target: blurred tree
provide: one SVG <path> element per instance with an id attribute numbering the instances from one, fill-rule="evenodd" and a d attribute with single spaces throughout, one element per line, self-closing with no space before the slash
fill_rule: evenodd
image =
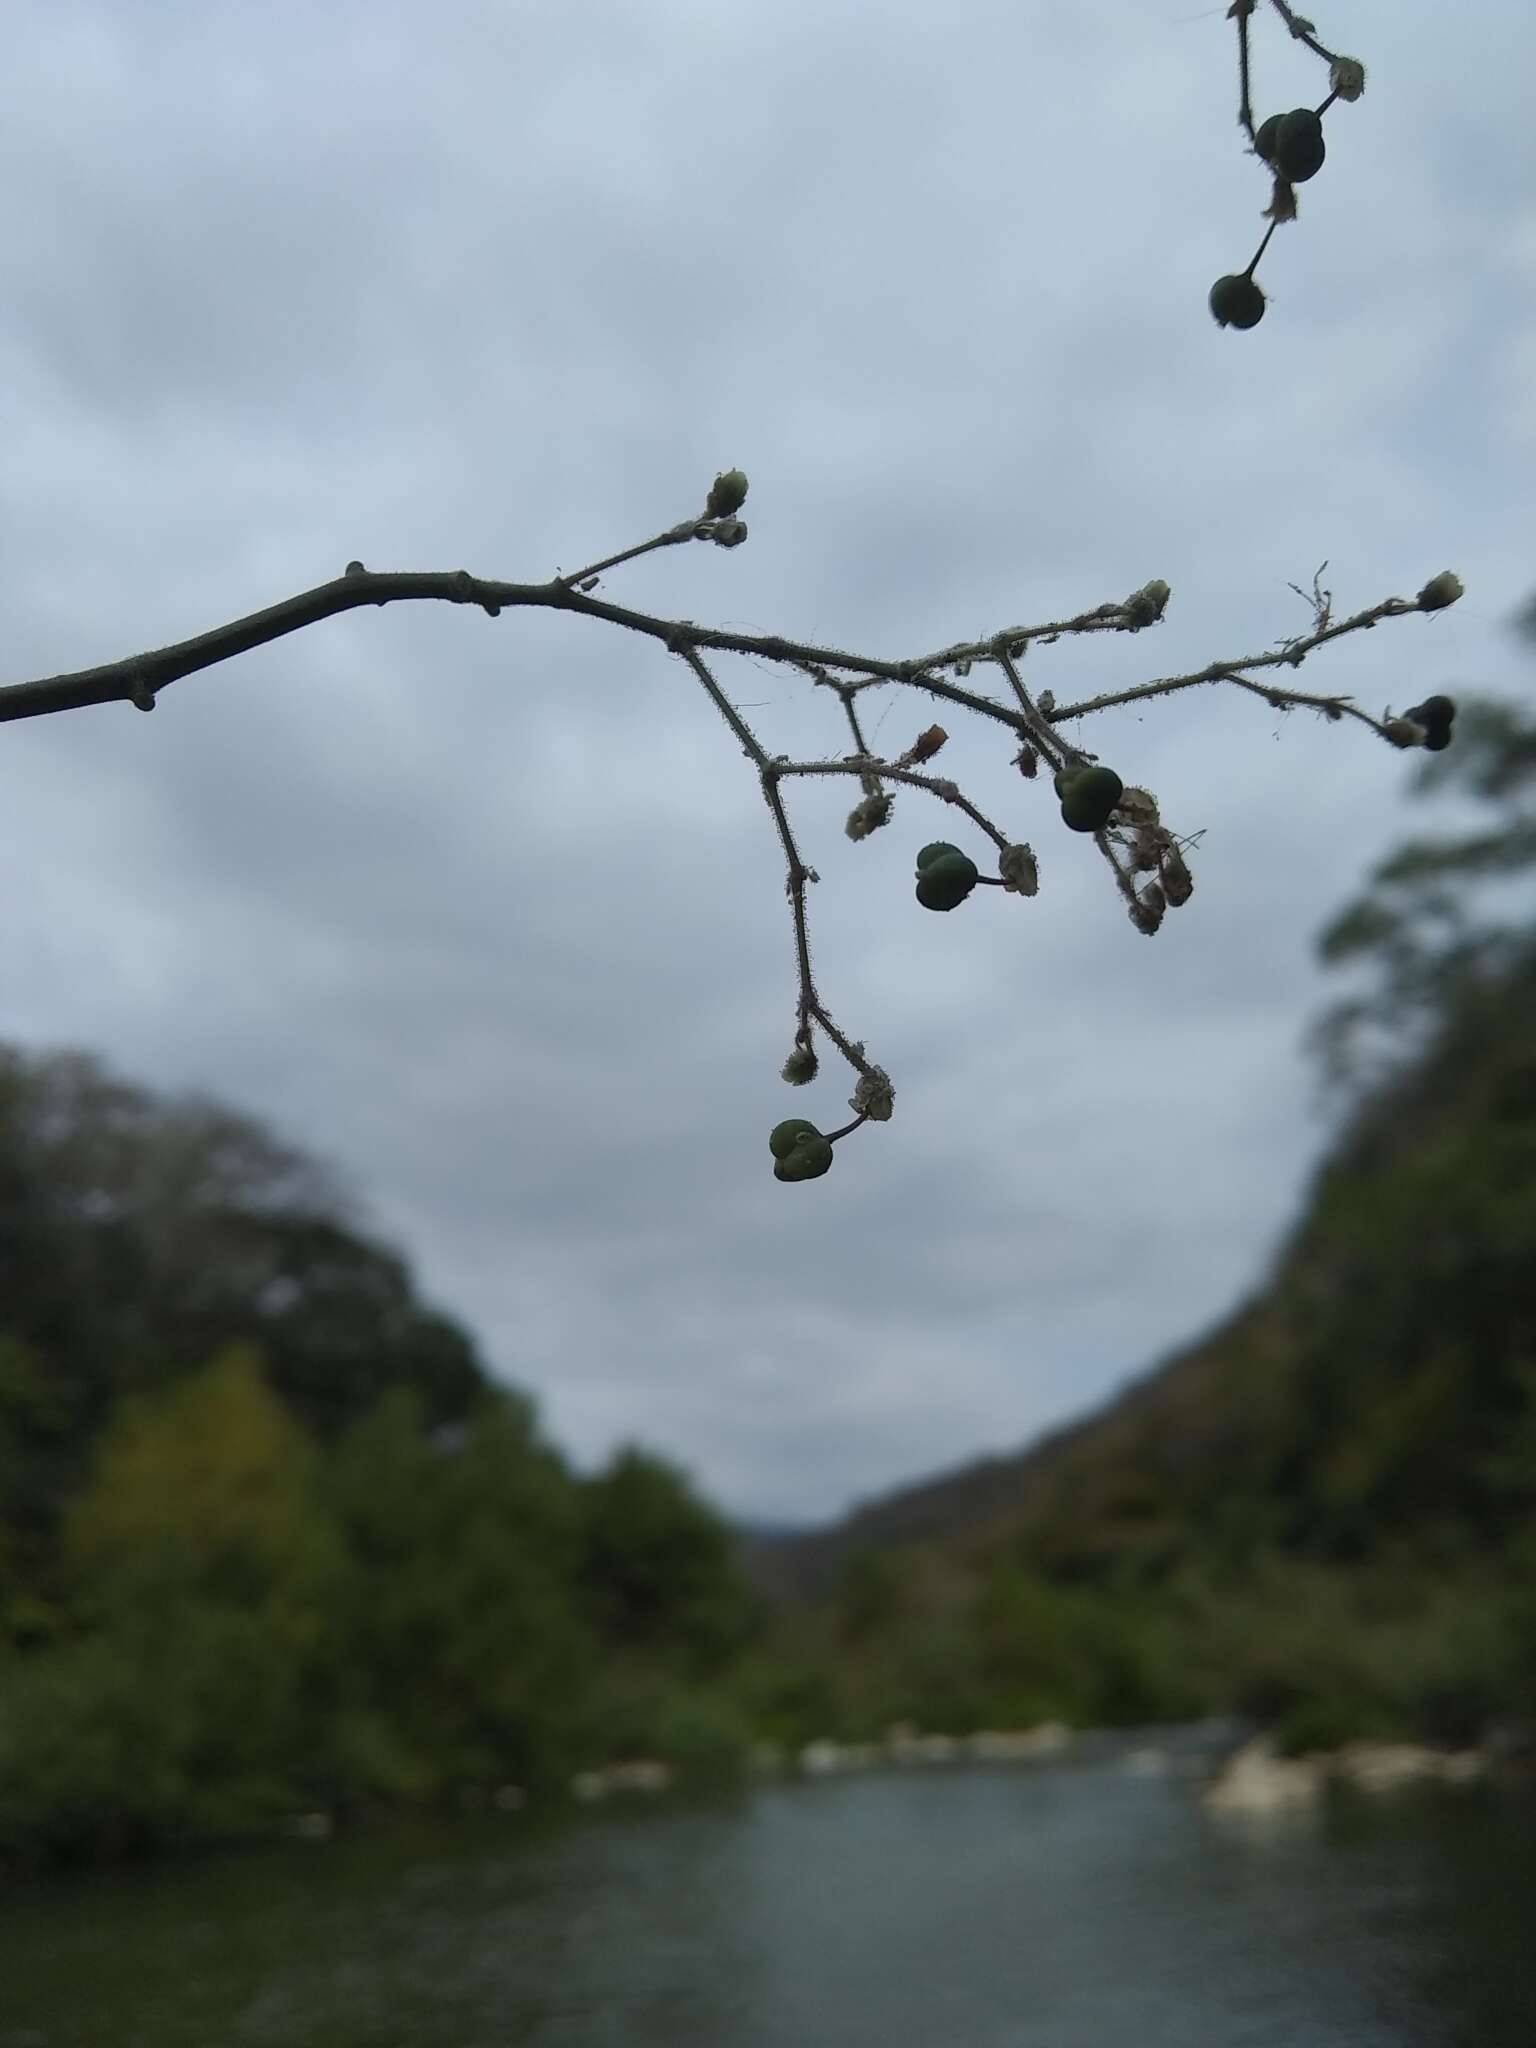
<path id="1" fill-rule="evenodd" d="M 258 1123 L 197 1099 L 167 1102 L 111 1079 L 94 1059 L 72 1052 L 28 1056 L 0 1048 L 0 1327 L 36 1352 L 72 1422 L 38 1450 L 31 1484 L 37 1511 L 76 1480 L 84 1446 L 121 1393 L 154 1386 L 191 1370 L 232 1342 L 259 1341 L 270 1382 L 312 1429 L 331 1435 L 368 1410 L 381 1390 L 401 1383 L 419 1388 L 434 1423 L 465 1415 L 486 1382 L 471 1339 L 455 1322 L 417 1302 L 406 1261 L 360 1235 L 332 1173 L 273 1139 Z"/>
<path id="2" fill-rule="evenodd" d="M 264 1613 L 303 1636 L 317 1631 L 319 1606 L 341 1558 L 333 1530 L 318 1501 L 318 1456 L 307 1435 L 271 1392 L 254 1349 L 239 1346 L 223 1354 L 206 1369 L 155 1394 L 124 1403 L 100 1441 L 92 1482 L 68 1510 L 63 1551 L 85 1607 L 106 1616 L 140 1604 L 151 1609 L 186 1594 Z"/>
<path id="3" fill-rule="evenodd" d="M 0 1846 L 60 1855 L 113 1853 L 216 1834 L 269 1819 L 306 1796 L 312 1781 L 308 1763 L 329 1652 L 326 1623 L 341 1563 L 341 1546 L 316 1490 L 320 1466 L 312 1444 L 267 1388 L 254 1352 L 235 1349 L 170 1389 L 127 1402 L 102 1438 L 91 1481 L 69 1510 L 63 1534 L 63 1581 L 77 1632 L 44 1654 L 6 1660 L 6 1713 L 0 1733 Z"/>
<path id="4" fill-rule="evenodd" d="M 1508 1000 L 1511 989 L 1526 991 L 1536 967 L 1536 908 L 1528 896 L 1515 899 L 1513 923 L 1490 917 L 1491 891 L 1536 867 L 1536 712 L 1503 699 L 1459 696 L 1455 745 L 1422 760 L 1411 785 L 1419 795 L 1464 794 L 1488 806 L 1490 816 L 1480 830 L 1407 841 L 1377 865 L 1364 892 L 1335 915 L 1317 941 L 1320 958 L 1329 968 L 1361 963 L 1375 969 L 1374 986 L 1331 1007 L 1313 1028 L 1312 1041 L 1329 1085 L 1339 1092 L 1358 1091 L 1400 1074 L 1453 1019 L 1464 1016 L 1475 1030 L 1479 1012 Z M 1535 596 L 1516 615 L 1514 630 L 1536 650 Z M 1536 1095 L 1535 1058 L 1523 1085 Z"/>
<path id="5" fill-rule="evenodd" d="M 598 1649 L 576 1599 L 581 1513 L 575 1481 L 536 1432 L 531 1404 L 515 1394 L 486 1392 L 465 1424 L 432 1432 L 420 1393 L 398 1388 L 341 1441 L 332 1463 L 331 1492 L 348 1552 L 349 1575 L 336 1618 L 336 1642 L 349 1718 L 344 1732 L 357 1757 L 371 1758 L 382 1789 L 418 1789 L 455 1777 L 549 1777 L 572 1764 L 582 1689 L 589 1683 Z"/>
<path id="6" fill-rule="evenodd" d="M 632 1446 L 621 1448 L 584 1489 L 582 1575 L 593 1616 L 604 1635 L 629 1648 L 682 1653 L 702 1670 L 718 1665 L 744 1641 L 752 1625 L 754 1607 L 738 1568 L 735 1538 L 724 1520 L 699 1497 L 684 1474 L 669 1463 Z"/>

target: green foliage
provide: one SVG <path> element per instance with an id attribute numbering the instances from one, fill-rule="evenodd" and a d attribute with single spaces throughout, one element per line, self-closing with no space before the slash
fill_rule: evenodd
<path id="1" fill-rule="evenodd" d="M 319 1601 L 340 1559 L 315 1495 L 317 1457 L 309 1440 L 267 1387 L 257 1353 L 241 1348 L 225 1354 L 206 1370 L 158 1394 L 125 1402 L 100 1443 L 93 1480 L 69 1510 L 63 1533 L 63 1554 L 81 1606 L 105 1616 L 191 1596 L 294 1620 L 299 1607 Z"/>
<path id="2" fill-rule="evenodd" d="M 332 1468 L 332 1501 L 345 1546 L 347 1574 L 334 1625 L 337 1697 L 346 1710 L 354 1762 L 373 1754 L 381 1780 L 362 1789 L 388 1795 L 395 1779 L 427 1787 L 494 1775 L 539 1779 L 558 1775 L 576 1761 L 569 1733 L 570 1707 L 595 1674 L 599 1650 L 579 1601 L 580 1505 L 577 1484 L 535 1434 L 530 1407 L 515 1397 L 488 1396 L 451 1440 L 427 1433 L 420 1397 L 403 1390 L 389 1397 L 340 1444 Z"/>
<path id="3" fill-rule="evenodd" d="M 353 1229 L 348 1204 L 327 1171 L 278 1142 L 254 1122 L 198 1100 L 166 1101 L 111 1078 L 95 1060 L 76 1052 L 30 1056 L 0 1047 L 0 1335 L 27 1347 L 45 1376 L 62 1422 L 25 1425 L 26 1499 L 15 1512 L 44 1538 L 58 1500 L 79 1483 L 92 1437 L 122 1397 L 164 1384 L 237 1343 L 259 1343 L 271 1385 L 310 1429 L 333 1437 L 392 1385 L 417 1386 L 436 1422 L 462 1416 L 486 1382 L 469 1339 L 454 1323 L 417 1302 L 405 1261 Z"/>
<path id="4" fill-rule="evenodd" d="M 454 1326 L 414 1307 L 402 1263 L 364 1243 L 318 1205 L 317 1182 L 292 1161 L 284 1169 L 305 1207 L 270 1206 L 215 1229 L 190 1187 L 277 1167 L 277 1151 L 211 1113 L 197 1129 L 165 1131 L 148 1100 L 106 1085 L 90 1063 L 44 1063 L 40 1075 L 0 1060 L 0 1256 L 13 1276 L 19 1247 L 52 1247 L 82 1287 L 81 1301 L 29 1269 L 4 1307 L 20 1327 L 0 1329 L 0 1863 L 128 1856 L 268 1829 L 293 1811 L 429 1798 L 470 1782 L 559 1787 L 578 1766 L 637 1751 L 710 1773 L 735 1768 L 747 1746 L 739 1706 L 716 1682 L 755 1620 L 728 1531 L 671 1466 L 629 1451 L 591 1482 L 578 1478 L 540 1437 L 530 1403 L 486 1384 Z M 168 1294 L 244 1309 L 165 1323 L 165 1329 L 256 1327 L 198 1364 L 148 1346 L 155 1319 L 139 1287 L 159 1256 Z M 154 1254 L 148 1238 L 167 1218 L 209 1251 L 210 1270 L 194 1276 L 173 1241 Z M 109 1224 L 139 1249 L 113 1264 L 92 1233 Z"/>
<path id="5" fill-rule="evenodd" d="M 649 1653 L 667 1652 L 695 1671 L 717 1670 L 750 1634 L 754 1612 L 738 1570 L 735 1542 L 726 1522 L 697 1495 L 677 1467 L 633 1447 L 626 1447 L 583 1487 L 580 1572 L 596 1622 L 607 1639 Z"/>

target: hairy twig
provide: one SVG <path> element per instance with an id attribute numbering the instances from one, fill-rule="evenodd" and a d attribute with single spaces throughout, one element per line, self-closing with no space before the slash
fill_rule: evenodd
<path id="1" fill-rule="evenodd" d="M 1318 106 L 1276 113 L 1256 125 L 1253 108 L 1253 74 L 1249 25 L 1259 0 L 1231 0 L 1226 17 L 1236 22 L 1239 84 L 1238 121 L 1246 136 L 1248 147 L 1274 175 L 1270 200 L 1263 214 L 1270 224 L 1257 250 L 1242 271 L 1226 274 L 1213 286 L 1208 304 L 1219 325 L 1247 329 L 1259 324 L 1268 303 L 1254 273 L 1276 227 L 1297 217 L 1296 185 L 1312 178 L 1322 166 L 1326 153 L 1320 119 L 1338 99 L 1355 102 L 1365 90 L 1365 69 L 1358 61 L 1330 50 L 1316 37 L 1315 24 L 1298 14 L 1285 0 L 1271 1 L 1288 33 L 1329 65 L 1329 90 Z"/>
<path id="2" fill-rule="evenodd" d="M 1407 612 L 1440 610 L 1461 594 L 1449 571 L 1430 580 L 1413 600 L 1392 597 L 1337 622 L 1319 569 L 1304 597 L 1313 609 L 1312 630 L 1275 648 L 1061 706 L 1026 687 L 1020 665 L 1029 649 L 1074 634 L 1141 631 L 1160 622 L 1171 592 L 1162 579 L 1084 612 L 952 644 L 919 660 L 893 661 L 769 635 L 735 633 L 635 611 L 594 594 L 594 581 L 610 569 L 653 550 L 699 538 L 733 548 L 747 536 L 737 513 L 748 485 L 738 470 L 716 479 L 703 517 L 674 524 L 646 541 L 539 584 L 474 577 L 467 571 L 383 574 L 351 561 L 341 577 L 188 640 L 81 671 L 0 687 L 0 723 L 120 701 L 151 710 L 169 684 L 358 606 L 429 600 L 476 606 L 491 616 L 528 606 L 576 613 L 654 639 L 685 663 L 755 769 L 785 860 L 797 973 L 794 1043 L 783 1078 L 802 1085 L 817 1074 L 816 1031 L 822 1032 L 859 1077 L 850 1104 L 854 1120 L 829 1134 L 798 1118 L 773 1132 L 774 1171 L 783 1179 L 815 1178 L 831 1164 L 831 1145 L 867 1122 L 889 1120 L 895 1094 L 888 1076 L 834 1019 L 813 976 L 806 889 L 820 878 L 802 856 L 783 796 L 790 778 L 842 775 L 858 779 L 863 799 L 848 816 L 847 836 L 857 841 L 888 824 L 898 789 L 913 788 L 953 808 L 990 844 L 997 871 L 988 875 L 951 842 L 932 842 L 918 858 L 917 900 L 929 909 L 952 910 L 979 884 L 1030 897 L 1038 891 L 1038 863 L 1032 848 L 989 817 L 951 780 L 921 768 L 947 743 L 945 728 L 930 724 L 893 758 L 876 754 L 859 719 L 858 694 L 875 685 L 901 684 L 1000 724 L 1019 747 L 1013 762 L 1031 779 L 1042 759 L 1053 772 L 1064 824 L 1092 836 L 1139 931 L 1155 933 L 1165 911 L 1188 901 L 1192 886 L 1182 849 L 1147 790 L 1131 787 L 1072 742 L 1060 728 L 1095 711 L 1208 683 L 1232 682 L 1282 709 L 1309 707 L 1334 720 L 1352 718 L 1395 746 L 1444 744 L 1453 710 L 1444 698 L 1380 720 L 1343 697 L 1299 693 L 1267 672 L 1295 668 L 1325 643 Z M 738 654 L 784 664 L 836 693 L 855 749 L 851 754 L 810 761 L 770 754 L 724 689 L 708 656 Z M 975 668 L 1000 669 L 1011 702 L 963 685 Z"/>

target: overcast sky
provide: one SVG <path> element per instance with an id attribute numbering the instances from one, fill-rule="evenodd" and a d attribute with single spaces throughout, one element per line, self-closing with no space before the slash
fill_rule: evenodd
<path id="1" fill-rule="evenodd" d="M 1268 186 L 1237 131 L 1234 35 L 1223 5 L 751 0 L 19 4 L 8 9 L 0 104 L 0 682 L 70 670 L 179 639 L 337 575 L 347 561 L 540 581 L 691 515 L 720 467 L 749 472 L 746 546 L 676 549 L 612 573 L 604 594 L 645 610 L 896 657 L 1171 583 L 1163 626 L 1032 651 L 1030 679 L 1065 699 L 1262 650 L 1308 623 L 1294 592 L 1319 565 L 1346 611 L 1459 570 L 1465 601 L 1349 638 L 1310 660 L 1297 683 L 1401 709 L 1431 690 L 1530 688 L 1508 616 L 1536 585 L 1536 156 L 1529 119 L 1536 16 L 1513 0 L 1469 12 L 1317 2 L 1319 34 L 1367 63 L 1366 97 L 1327 116 L 1328 160 L 1259 268 L 1272 306 L 1252 333 L 1216 329 L 1205 295 L 1256 247 Z M 914 903 L 914 849 L 966 831 L 918 791 L 864 844 L 843 836 L 853 784 L 795 785 L 822 995 L 898 1087 L 894 1121 L 857 1133 L 818 1182 L 776 1184 L 766 1134 L 786 1114 L 839 1126 L 854 1078 L 830 1049 L 811 1088 L 783 1085 L 796 990 L 781 857 L 749 764 L 684 667 L 657 647 L 585 619 L 419 605 L 351 613 L 171 687 L 151 718 L 119 703 L 0 729 L 0 1040 L 91 1049 L 134 1082 L 209 1092 L 340 1167 L 431 1298 L 471 1326 L 494 1370 L 536 1393 L 551 1434 L 584 1464 L 631 1436 L 677 1457 L 734 1513 L 806 1521 L 974 1453 L 1016 1447 L 1210 1326 L 1263 1278 L 1326 1139 L 1301 1035 L 1338 986 L 1312 965 L 1312 939 L 1382 851 L 1435 814 L 1404 799 L 1414 765 L 1367 733 L 1213 688 L 1084 723 L 1080 736 L 1198 842 L 1193 900 L 1152 941 L 1134 932 L 1092 842 L 1061 827 L 1048 781 L 1021 782 L 1000 729 L 956 713 L 942 766 L 1040 856 L 1036 900 L 985 890 L 947 917 Z M 836 703 L 787 671 L 726 659 L 721 679 L 773 752 L 842 755 Z M 1253 27 L 1258 113 L 1321 99 L 1325 74 L 1262 10 Z M 899 753 L 934 716 L 932 699 L 891 691 L 863 700 L 881 749 Z"/>

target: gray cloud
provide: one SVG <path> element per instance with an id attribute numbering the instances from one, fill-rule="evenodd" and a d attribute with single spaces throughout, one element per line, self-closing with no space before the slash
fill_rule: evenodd
<path id="1" fill-rule="evenodd" d="M 1417 0 L 1368 25 L 1368 96 L 1330 119 L 1330 163 L 1263 262 L 1274 310 L 1250 336 L 1216 331 L 1204 294 L 1256 246 L 1264 181 L 1239 150 L 1228 25 L 1119 10 L 669 5 L 662 7 L 21 8 L 0 93 L 0 172 L 22 201 L 0 223 L 0 574 L 9 676 L 44 674 L 164 643 L 365 562 L 536 578 L 631 542 L 694 510 L 717 467 L 749 470 L 748 547 L 671 551 L 607 580 L 634 606 L 897 656 L 1093 605 L 1162 574 L 1176 594 L 1157 632 L 1032 650 L 1031 675 L 1063 700 L 1255 651 L 1306 623 L 1292 592 L 1321 562 L 1346 611 L 1456 566 L 1470 591 L 1457 610 L 1341 642 L 1300 680 L 1401 707 L 1433 688 L 1524 685 L 1503 621 L 1528 590 L 1536 228 L 1521 90 L 1536 31 L 1509 8 L 1492 69 Z M 1091 847 L 1056 828 L 1047 784 L 1022 784 L 1000 733 L 948 713 L 945 769 L 1038 847 L 1043 892 L 925 917 L 911 900 L 911 851 L 951 823 L 914 791 L 868 843 L 843 838 L 850 784 L 796 788 L 824 996 L 898 1082 L 897 1115 L 805 1188 L 772 1182 L 765 1133 L 785 1113 L 838 1122 L 851 1085 L 833 1056 L 804 1092 L 776 1080 L 794 1025 L 790 925 L 770 822 L 733 738 L 666 654 L 579 619 L 397 606 L 333 621 L 173 687 L 152 719 L 118 706 L 7 727 L 0 749 L 0 1036 L 90 1046 L 152 1085 L 207 1088 L 342 1166 L 422 1276 L 583 1460 L 637 1434 L 683 1458 L 735 1510 L 809 1516 L 967 1453 L 1009 1445 L 1093 1401 L 1258 1284 L 1324 1140 L 1298 1040 L 1323 997 L 1311 935 L 1410 822 L 1409 766 L 1361 733 L 1208 689 L 1092 721 L 1083 735 L 1200 838 L 1194 900 L 1150 943 L 1132 931 Z M 722 679 L 770 745 L 801 757 L 844 751 L 834 702 L 767 664 L 723 662 Z M 1313 97 L 1316 75 L 1275 31 L 1259 38 L 1263 102 Z M 928 700 L 879 691 L 864 701 L 881 746 L 904 746 L 934 714 Z"/>

